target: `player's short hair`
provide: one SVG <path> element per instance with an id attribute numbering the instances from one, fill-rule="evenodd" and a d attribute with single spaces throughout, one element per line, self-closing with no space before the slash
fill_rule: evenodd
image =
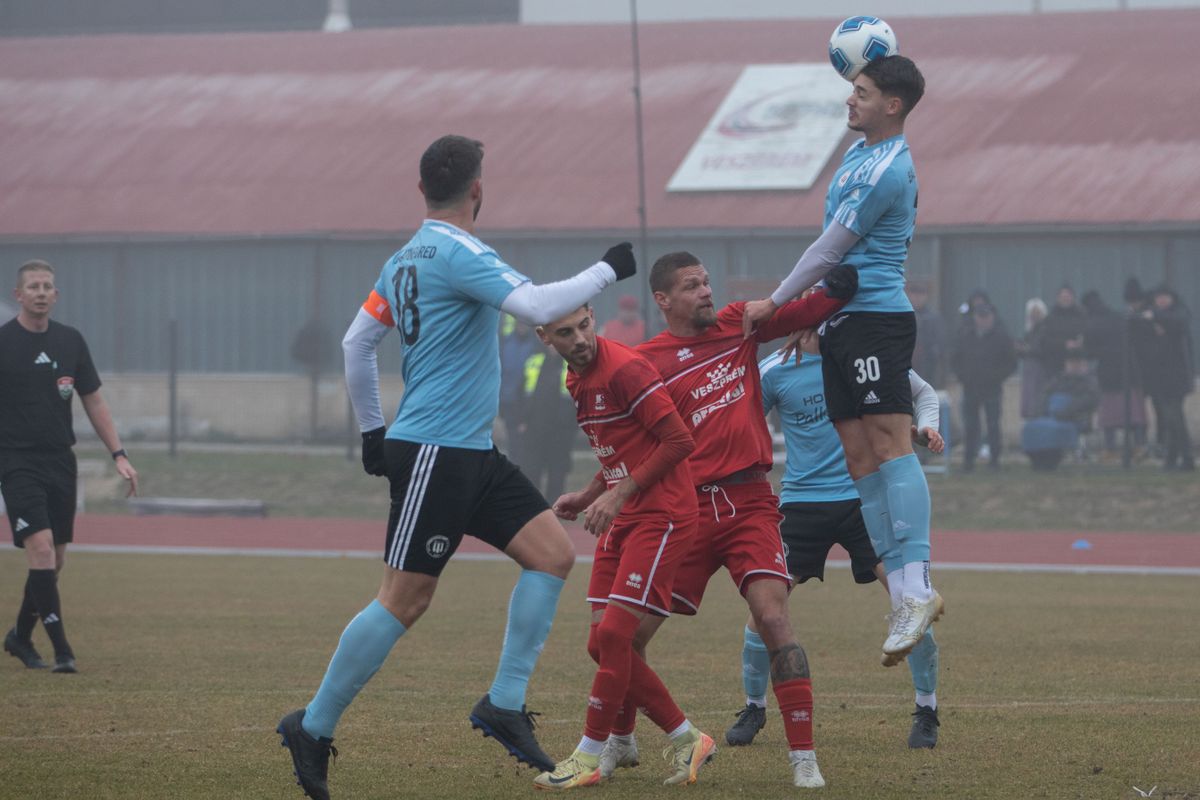
<path id="1" fill-rule="evenodd" d="M 473 181 L 480 177 L 483 154 L 483 142 L 457 135 L 446 135 L 433 142 L 426 150 L 420 160 L 420 175 L 427 204 L 432 208 L 442 208 L 458 202 L 467 191 Z"/>
<path id="2" fill-rule="evenodd" d="M 48 262 L 39 259 L 35 259 L 26 262 L 18 269 L 16 287 L 19 289 L 23 287 L 25 275 L 30 272 L 42 271 L 54 274 L 54 269 Z"/>
<path id="3" fill-rule="evenodd" d="M 702 262 L 694 255 L 685 251 L 679 251 L 666 254 L 658 258 L 653 265 L 650 272 L 649 282 L 652 292 L 669 292 L 673 287 L 675 280 L 675 273 L 680 269 L 693 266 L 699 266 Z"/>
<path id="4" fill-rule="evenodd" d="M 546 323 L 534 326 L 534 331 L 545 331 L 552 328 L 554 323 L 558 321 L 574 314 L 581 310 L 585 310 L 590 311 L 592 308 L 590 300 L 557 318 Z"/>
<path id="5" fill-rule="evenodd" d="M 917 104 L 924 94 L 925 82 L 923 76 L 912 60 L 900 55 L 894 55 L 869 61 L 860 73 L 871 79 L 885 96 L 897 97 L 901 100 L 903 108 L 901 116 L 905 118 Z"/>

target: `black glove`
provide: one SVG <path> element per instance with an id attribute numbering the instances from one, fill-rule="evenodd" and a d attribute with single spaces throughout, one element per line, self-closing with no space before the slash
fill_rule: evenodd
<path id="1" fill-rule="evenodd" d="M 844 264 L 840 264 L 829 271 L 824 279 L 826 289 L 825 294 L 829 297 L 841 300 L 847 300 L 853 297 L 857 290 L 859 281 L 857 268 Z"/>
<path id="2" fill-rule="evenodd" d="M 608 249 L 602 260 L 614 270 L 618 281 L 633 276 L 636 271 L 636 263 L 633 253 L 632 243 L 623 242 Z"/>
<path id="3" fill-rule="evenodd" d="M 386 427 L 381 427 L 362 433 L 362 449 L 361 458 L 364 470 L 368 475 L 387 476 L 387 468 L 384 450 L 384 443 Z"/>

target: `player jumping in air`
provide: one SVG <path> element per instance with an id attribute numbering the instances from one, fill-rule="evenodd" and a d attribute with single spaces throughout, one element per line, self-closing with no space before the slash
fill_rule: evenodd
<path id="1" fill-rule="evenodd" d="M 885 656 L 904 657 L 922 638 L 927 628 L 943 613 L 944 603 L 930 583 L 930 500 L 927 482 L 911 444 L 912 394 L 908 376 L 915 342 L 916 318 L 904 290 L 904 265 L 915 224 L 918 191 L 916 174 L 903 131 L 905 120 L 924 93 L 924 79 L 913 62 L 902 56 L 889 56 L 869 62 L 855 81 L 848 101 L 848 126 L 864 135 L 846 153 L 831 182 L 826 198 L 824 231 L 769 298 L 748 303 L 743 320 L 746 335 L 839 263 L 859 270 L 859 291 L 852 301 L 821 328 L 825 399 L 861 499 L 863 518 L 873 541 L 885 543 L 880 552 L 897 553 L 884 561 L 889 585 L 901 587 L 901 603 L 893 613 L 882 649 Z"/>
<path id="2" fill-rule="evenodd" d="M 523 570 L 510 599 L 505 639 L 495 680 L 469 715 L 472 725 L 501 742 L 515 757 L 539 769 L 553 769 L 554 763 L 538 746 L 525 705 L 526 686 L 551 626 L 561 588 L 574 560 L 573 546 L 544 499 L 522 473 L 493 446 L 490 429 L 498 407 L 499 363 L 497 331 L 501 309 L 532 324 L 542 324 L 580 306 L 612 282 L 635 274 L 635 263 L 628 242 L 609 249 L 602 260 L 572 278 L 538 287 L 504 262 L 472 232 L 482 201 L 482 143 L 459 136 L 444 136 L 430 145 L 421 158 L 419 187 L 427 204 L 427 218 L 411 240 L 385 264 L 379 280 L 344 338 L 347 384 L 363 437 L 363 466 L 369 474 L 389 477 L 391 496 L 383 578 L 377 597 L 346 626 L 320 687 L 307 707 L 286 715 L 278 726 L 303 791 L 315 800 L 328 799 L 327 772 L 335 726 L 345 709 L 383 663 L 391 649 L 427 610 L 444 566 L 466 533 L 488 542 L 520 564 Z M 404 393 L 395 421 L 385 429 L 379 397 L 375 347 L 394 326 L 402 338 Z"/>
<path id="3" fill-rule="evenodd" d="M 889 587 L 882 563 L 864 525 L 859 497 L 847 470 L 840 441 L 827 416 L 818 336 L 807 330 L 791 342 L 804 356 L 792 359 L 787 347 L 761 361 L 764 414 L 777 409 L 786 446 L 787 464 L 781 487 L 782 535 L 789 572 L 797 584 L 814 577 L 823 581 L 826 560 L 833 544 L 840 544 L 850 556 L 852 575 L 857 583 L 869 583 L 878 579 L 892 601 L 893 611 L 900 603 L 899 587 Z M 748 745 L 765 724 L 767 651 L 750 618 L 745 626 L 742 659 L 746 705 L 725 737 L 730 746 Z M 938 649 L 930 628 L 907 657 L 916 694 L 916 708 L 908 742 L 911 748 L 932 748 L 936 745 L 938 723 L 936 689 L 938 673 Z M 910 370 L 915 417 L 911 432 L 914 441 L 939 454 L 945 447 L 939 433 L 939 402 L 935 389 Z M 895 666 L 900 657 L 884 656 L 884 666 Z M 880 555 L 891 558 L 897 554 L 880 550 Z"/>

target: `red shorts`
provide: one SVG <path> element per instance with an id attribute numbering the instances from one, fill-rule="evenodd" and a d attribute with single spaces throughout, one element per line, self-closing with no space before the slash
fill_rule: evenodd
<path id="1" fill-rule="evenodd" d="M 696 529 L 696 516 L 670 521 L 665 518 L 617 519 L 608 533 L 598 538 L 586 599 L 595 606 L 607 604 L 610 598 L 664 616 L 670 615 L 672 586 L 679 567 L 693 548 Z"/>
<path id="2" fill-rule="evenodd" d="M 756 481 L 748 483 L 729 485 L 709 485 L 698 487 L 699 525 L 692 549 L 676 573 L 671 612 L 692 616 L 697 612 L 709 579 L 724 565 L 743 595 L 749 578 L 770 577 L 791 583 L 779 527 L 782 517 L 769 481 Z"/>

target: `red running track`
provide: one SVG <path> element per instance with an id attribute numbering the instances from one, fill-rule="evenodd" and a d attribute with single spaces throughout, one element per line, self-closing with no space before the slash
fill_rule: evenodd
<path id="1" fill-rule="evenodd" d="M 82 549 L 126 549 L 186 552 L 195 549 L 221 551 L 292 551 L 298 554 L 381 555 L 385 536 L 384 522 L 358 519 L 261 518 L 161 516 L 118 516 L 83 514 L 77 519 L 75 543 Z M 961 565 L 980 569 L 1014 567 L 1087 570 L 1091 568 L 1200 574 L 1200 534 L 1143 532 L 996 531 L 935 531 L 931 541 L 938 566 Z M 579 555 L 591 555 L 594 540 L 577 524 L 566 525 Z M 459 554 L 488 554 L 496 551 L 473 537 L 465 537 Z M 838 561 L 848 558 L 839 547 L 830 556 Z"/>

